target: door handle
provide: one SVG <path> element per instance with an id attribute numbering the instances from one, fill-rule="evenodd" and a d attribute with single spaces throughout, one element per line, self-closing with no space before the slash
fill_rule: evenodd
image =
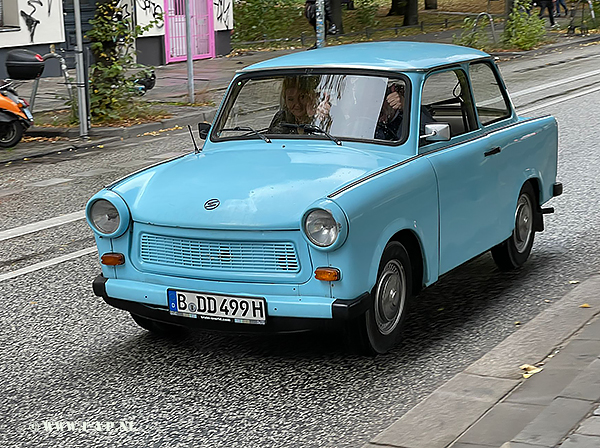
<path id="1" fill-rule="evenodd" d="M 485 157 L 497 154 L 501 152 L 501 147 L 497 146 L 499 147 L 495 147 L 483 153 Z"/>

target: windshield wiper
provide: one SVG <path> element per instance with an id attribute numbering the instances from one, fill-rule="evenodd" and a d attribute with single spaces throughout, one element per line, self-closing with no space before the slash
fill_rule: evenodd
<path id="1" fill-rule="evenodd" d="M 271 140 L 260 132 L 248 126 L 235 126 L 237 127 L 229 128 L 225 128 L 221 129 L 221 133 L 223 131 L 248 131 L 252 134 L 247 135 L 251 135 L 253 134 L 258 136 L 259 137 L 267 143 L 271 143 Z"/>
<path id="2" fill-rule="evenodd" d="M 342 144 L 341 140 L 338 139 L 330 134 L 326 131 L 319 127 L 315 125 L 309 124 L 296 124 L 283 122 L 279 125 L 286 127 L 294 128 L 297 129 L 301 129 L 305 132 L 310 134 L 315 133 L 323 134 L 336 144 L 341 146 Z"/>

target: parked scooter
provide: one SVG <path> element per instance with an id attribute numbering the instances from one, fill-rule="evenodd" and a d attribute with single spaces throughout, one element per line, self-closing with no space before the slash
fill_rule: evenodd
<path id="1" fill-rule="evenodd" d="M 15 146 L 21 139 L 25 130 L 33 124 L 33 117 L 29 109 L 29 104 L 24 100 L 18 97 L 17 93 L 12 86 L 11 81 L 0 86 L 0 148 L 9 148 Z"/>
<path id="2" fill-rule="evenodd" d="M 15 86 L 12 80 L 8 80 L 3 82 L 0 81 L 0 148 L 9 148 L 15 146 L 21 139 L 25 130 L 33 124 L 33 118 L 28 102 L 20 98 L 15 89 Z M 27 50 L 12 50 L 7 54 L 6 63 L 7 71 L 11 79 L 26 80 L 38 79 L 44 68 L 44 59 L 39 55 Z"/>

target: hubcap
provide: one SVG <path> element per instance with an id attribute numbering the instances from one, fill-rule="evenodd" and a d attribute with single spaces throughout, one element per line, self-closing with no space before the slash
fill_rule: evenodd
<path id="1" fill-rule="evenodd" d="M 406 295 L 406 275 L 403 266 L 396 260 L 390 260 L 386 265 L 378 280 L 375 297 L 375 320 L 378 328 L 381 334 L 386 335 L 390 334 L 396 327 L 401 317 L 405 305 Z"/>
<path id="2" fill-rule="evenodd" d="M 533 207 L 528 195 L 523 194 L 519 197 L 515 217 L 515 230 L 513 234 L 513 238 L 516 249 L 519 253 L 523 253 L 527 247 L 531 239 L 533 231 Z"/>

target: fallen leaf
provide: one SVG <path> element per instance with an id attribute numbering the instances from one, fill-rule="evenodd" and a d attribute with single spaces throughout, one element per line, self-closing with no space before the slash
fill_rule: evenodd
<path id="1" fill-rule="evenodd" d="M 522 374 L 523 378 L 528 378 L 537 373 L 538 373 L 543 370 L 543 368 L 534 366 L 529 364 L 524 364 L 519 367 L 520 369 L 525 371 L 526 372 Z"/>
<path id="2" fill-rule="evenodd" d="M 104 145 L 98 145 L 98 149 L 99 147 L 100 149 L 104 148 Z"/>
<path id="3" fill-rule="evenodd" d="M 589 304 L 585 303 L 579 306 L 581 308 L 590 308 L 591 306 Z"/>

